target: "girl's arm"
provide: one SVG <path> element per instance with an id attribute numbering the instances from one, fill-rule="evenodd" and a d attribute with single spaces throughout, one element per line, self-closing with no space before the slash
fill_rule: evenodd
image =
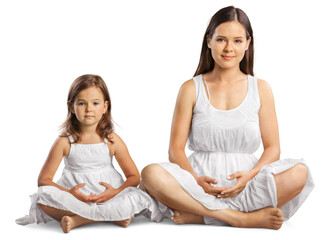
<path id="1" fill-rule="evenodd" d="M 77 185 L 70 189 L 67 189 L 53 182 L 54 176 L 61 162 L 63 157 L 68 155 L 70 149 L 70 145 L 69 141 L 67 137 L 58 137 L 53 145 L 45 162 L 42 168 L 38 178 L 38 186 L 54 186 L 58 188 L 63 191 L 69 192 L 78 199 L 84 202 L 90 202 L 90 196 L 83 195 L 78 189 L 86 185 L 85 183 L 81 183 Z"/>
<path id="2" fill-rule="evenodd" d="M 113 143 L 108 143 L 111 155 L 114 155 L 116 159 L 126 178 L 126 180 L 119 188 L 115 189 L 111 185 L 104 182 L 100 182 L 100 184 L 107 188 L 106 190 L 100 194 L 96 196 L 91 197 L 90 200 L 96 203 L 104 202 L 112 198 L 123 190 L 128 187 L 137 187 L 140 181 L 140 175 L 138 170 L 128 151 L 127 147 L 121 138 L 117 134 L 113 133 L 109 136 L 112 139 Z"/>
<path id="3" fill-rule="evenodd" d="M 237 172 L 229 176 L 229 180 L 237 179 L 237 183 L 232 187 L 227 190 L 222 192 L 224 198 L 236 196 L 246 185 L 248 181 L 258 174 L 262 167 L 276 161 L 280 158 L 280 151 L 279 132 L 277 119 L 276 114 L 274 99 L 271 87 L 266 81 L 259 79 L 258 82 L 258 89 L 260 97 L 261 106 L 259 112 L 259 120 L 260 128 L 264 151 L 259 160 L 252 170 L 245 172 Z"/>
<path id="4" fill-rule="evenodd" d="M 48 186 L 48 185 L 57 187 L 61 190 L 69 192 L 69 190 L 53 182 L 53 179 L 56 172 L 61 162 L 67 147 L 67 141 L 69 140 L 64 137 L 58 137 L 54 143 L 42 168 L 39 175 L 38 180 L 38 186 Z"/>
<path id="5" fill-rule="evenodd" d="M 113 154 L 118 163 L 126 178 L 126 180 L 118 189 L 117 187 L 118 193 L 122 191 L 124 189 L 128 187 L 137 187 L 140 181 L 140 175 L 138 170 L 135 164 L 130 155 L 126 145 L 123 141 L 116 133 L 112 133 L 111 135 L 114 143 L 112 147 Z"/>
<path id="6" fill-rule="evenodd" d="M 217 180 L 212 178 L 208 176 L 197 176 L 192 167 L 185 153 L 185 149 L 191 125 L 193 110 L 196 100 L 196 93 L 194 81 L 192 79 L 187 81 L 181 86 L 177 99 L 173 117 L 171 130 L 169 150 L 169 158 L 170 162 L 178 164 L 181 168 L 191 173 L 196 180 L 199 185 L 205 190 L 205 192 L 210 194 L 215 195 L 221 192 L 222 188 L 217 188 L 212 186 L 211 184 L 216 184 Z"/>

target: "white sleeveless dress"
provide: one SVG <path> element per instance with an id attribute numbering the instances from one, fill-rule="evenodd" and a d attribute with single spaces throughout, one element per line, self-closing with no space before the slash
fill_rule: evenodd
<path id="1" fill-rule="evenodd" d="M 96 221 L 117 221 L 126 219 L 138 214 L 143 214 L 151 220 L 157 222 L 162 220 L 162 215 L 159 210 L 157 202 L 145 192 L 135 187 L 128 187 L 122 191 L 113 198 L 103 203 L 94 203 L 88 204 L 77 199 L 71 194 L 61 190 L 53 186 L 43 186 L 38 188 L 37 192 L 31 196 L 31 205 L 29 214 L 22 218 L 16 220 L 17 224 L 25 225 L 36 222 L 46 222 L 53 219 L 40 210 L 38 203 L 59 209 L 69 211 L 88 219 Z M 62 175 L 57 184 L 65 188 L 70 189 L 74 186 L 81 183 L 86 183 L 86 186 L 79 188 L 81 192 L 87 195 L 91 193 L 98 194 L 102 193 L 106 188 L 98 183 L 105 182 L 116 188 L 120 187 L 124 182 L 123 178 L 115 168 L 114 168 L 107 143 L 107 138 L 104 142 L 96 144 L 77 144 L 73 143 L 73 138 L 69 136 L 71 144 L 70 152 L 68 157 L 64 157 L 65 166 Z"/>
<path id="2" fill-rule="evenodd" d="M 261 140 L 261 135 L 259 125 L 259 118 L 258 114 L 260 107 L 260 100 L 257 85 L 257 79 L 248 74 L 248 89 L 244 101 L 237 107 L 230 110 L 220 110 L 213 107 L 210 103 L 205 91 L 206 84 L 201 74 L 193 78 L 196 89 L 196 99 L 188 141 L 188 145 L 189 149 L 194 151 L 188 158 L 193 169 L 198 176 L 208 176 L 218 180 L 217 187 L 226 187 L 233 186 L 237 180 L 230 181 L 226 179 L 229 175 L 238 171 L 249 171 L 254 167 L 258 160 L 253 154 L 259 147 Z M 246 186 L 240 194 L 233 198 L 217 198 L 204 192 L 203 188 L 197 184 L 197 182 L 189 172 L 182 169 L 176 164 L 167 162 L 159 164 L 165 169 L 176 179 L 186 192 L 207 208 L 214 210 L 227 208 L 244 212 L 249 212 L 267 207 L 277 207 L 277 202 L 276 187 L 273 175 L 284 171 L 299 163 L 301 163 L 307 166 L 303 159 L 282 159 L 265 166 L 261 170 Z M 281 208 L 282 209 L 285 220 L 289 219 L 297 210 L 307 197 L 312 190 L 314 185 L 309 169 L 308 177 L 303 191 L 296 197 Z M 205 217 L 205 224 L 224 225 L 226 224 L 211 218 Z M 160 204 L 161 209 L 163 210 L 162 204 Z"/>

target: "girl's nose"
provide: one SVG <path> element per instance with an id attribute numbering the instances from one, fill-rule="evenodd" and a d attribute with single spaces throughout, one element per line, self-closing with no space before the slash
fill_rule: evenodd
<path id="1" fill-rule="evenodd" d="M 91 112 L 91 106 L 89 105 L 87 105 L 86 110 L 86 112 Z"/>

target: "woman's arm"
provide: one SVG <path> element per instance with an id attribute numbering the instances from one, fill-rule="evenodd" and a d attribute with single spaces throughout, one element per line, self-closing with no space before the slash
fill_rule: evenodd
<path id="1" fill-rule="evenodd" d="M 276 115 L 274 99 L 271 87 L 265 80 L 258 79 L 258 88 L 260 99 L 261 104 L 259 112 L 259 122 L 264 151 L 256 165 L 250 171 L 246 172 L 237 172 L 229 176 L 229 180 L 237 179 L 237 183 L 232 187 L 227 190 L 222 192 L 223 198 L 233 197 L 240 193 L 246 185 L 248 181 L 258 174 L 262 167 L 275 161 L 280 158 L 280 150 L 279 135 L 278 124 Z"/>
<path id="2" fill-rule="evenodd" d="M 195 85 L 193 80 L 187 80 L 181 87 L 177 99 L 173 117 L 171 130 L 169 150 L 169 158 L 170 162 L 178 164 L 181 168 L 191 173 L 196 180 L 199 185 L 203 188 L 205 192 L 212 195 L 216 195 L 226 188 L 220 188 L 214 187 L 210 184 L 217 184 L 217 180 L 212 178 L 209 176 L 197 176 L 192 167 L 185 153 L 186 142 L 188 138 L 191 125 L 193 110 L 196 100 L 196 96 Z"/>
<path id="3" fill-rule="evenodd" d="M 197 181 L 198 177 L 192 168 L 189 162 L 185 153 L 185 149 L 191 125 L 192 118 L 192 114 L 195 103 L 195 86 L 193 80 L 187 80 L 181 87 L 179 91 L 174 111 L 171 129 L 169 151 L 169 161 L 177 164 L 183 169 L 189 172 L 193 175 Z"/>
<path id="4" fill-rule="evenodd" d="M 265 80 L 258 79 L 258 88 L 260 97 L 261 105 L 259 113 L 259 120 L 261 135 L 264 151 L 261 157 L 255 166 L 250 172 L 252 173 L 253 177 L 259 172 L 262 167 L 275 161 L 279 160 L 280 156 L 280 149 L 279 132 L 277 119 L 274 100 L 272 90 L 269 84 Z"/>
<path id="5" fill-rule="evenodd" d="M 119 188 L 115 189 L 111 185 L 104 182 L 100 182 L 100 184 L 107 188 L 106 190 L 100 194 L 96 196 L 91 197 L 91 201 L 97 203 L 104 202 L 110 199 L 119 193 L 123 190 L 128 187 L 137 187 L 140 181 L 140 175 L 138 170 L 128 151 L 127 147 L 123 141 L 115 132 L 110 135 L 110 139 L 112 139 L 113 143 L 108 143 L 111 155 L 114 155 L 116 159 L 126 178 L 126 180 Z"/>

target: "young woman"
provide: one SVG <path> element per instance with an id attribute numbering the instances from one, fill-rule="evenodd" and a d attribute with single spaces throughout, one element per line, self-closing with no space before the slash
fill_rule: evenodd
<path id="1" fill-rule="evenodd" d="M 290 218 L 304 201 L 314 186 L 308 169 L 303 159 L 287 159 L 279 160 L 280 150 L 278 127 L 272 91 L 268 83 L 253 76 L 254 38 L 250 22 L 246 14 L 240 9 L 231 6 L 219 10 L 212 18 L 204 36 L 201 55 L 198 67 L 193 79 L 187 81 L 181 86 L 177 100 L 172 125 L 169 152 L 170 163 L 152 164 L 146 167 L 142 172 L 143 185 L 150 194 L 173 211 L 172 219 L 176 224 L 193 223 L 202 223 L 219 225 L 226 224 L 239 227 L 255 227 L 279 229 L 284 221 Z M 262 139 L 264 150 L 263 154 L 258 160 L 253 154 L 258 148 Z M 188 139 L 189 148 L 195 152 L 187 158 L 184 150 Z"/>

